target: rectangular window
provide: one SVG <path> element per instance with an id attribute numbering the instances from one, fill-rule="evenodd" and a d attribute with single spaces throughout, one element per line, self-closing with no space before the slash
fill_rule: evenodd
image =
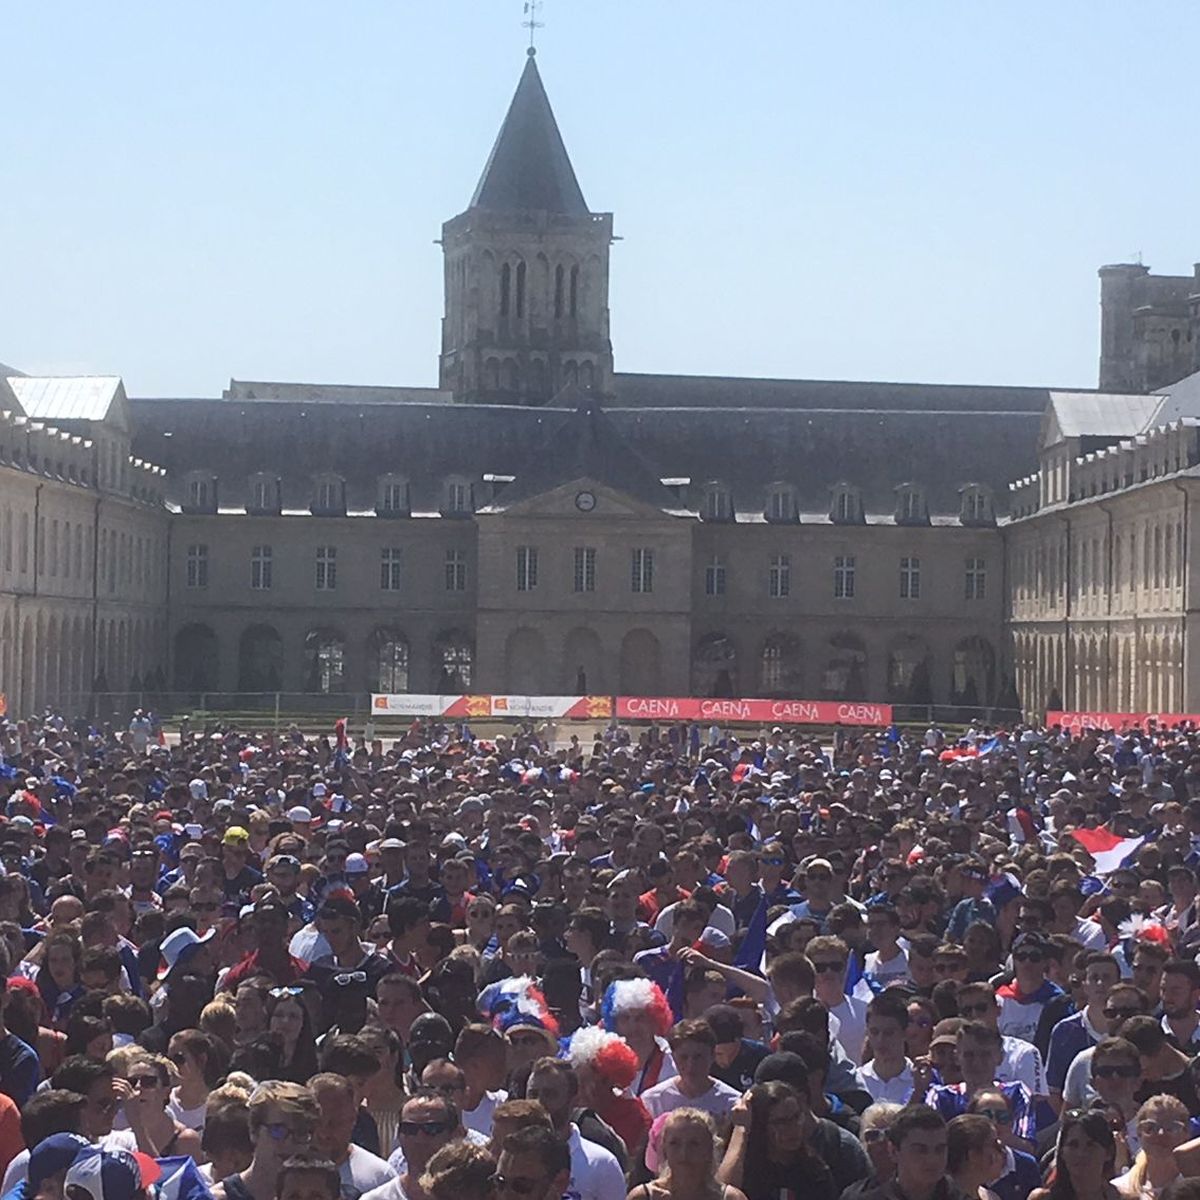
<path id="1" fill-rule="evenodd" d="M 210 506 L 210 481 L 203 478 L 193 478 L 188 485 L 188 503 L 191 508 L 199 510 L 207 510 Z"/>
<path id="2" fill-rule="evenodd" d="M 970 557 L 966 559 L 965 584 L 965 599 L 970 600 L 985 600 L 986 588 L 986 561 L 982 558 Z"/>
<path id="3" fill-rule="evenodd" d="M 654 551 L 649 548 L 636 548 L 632 550 L 631 561 L 631 591 L 638 594 L 650 594 L 653 589 L 653 579 Z"/>
<path id="4" fill-rule="evenodd" d="M 595 591 L 596 566 L 596 550 L 592 547 L 575 547 L 574 552 L 574 577 L 573 584 L 575 593 L 589 593 Z"/>
<path id="5" fill-rule="evenodd" d="M 407 485 L 402 482 L 388 482 L 383 485 L 381 497 L 381 507 L 384 512 L 395 513 L 402 513 L 406 511 L 408 506 L 407 493 Z"/>
<path id="6" fill-rule="evenodd" d="M 316 565 L 315 586 L 317 590 L 331 591 L 336 589 L 337 575 L 337 546 L 318 546 L 316 553 Z"/>
<path id="7" fill-rule="evenodd" d="M 273 560 L 272 547 L 268 545 L 257 545 L 252 548 L 250 585 L 253 590 L 271 590 L 273 583 Z"/>
<path id="8" fill-rule="evenodd" d="M 453 513 L 465 513 L 471 510 L 470 493 L 470 486 L 467 482 L 451 481 L 447 486 L 447 511 Z"/>
<path id="9" fill-rule="evenodd" d="M 900 599 L 918 599 L 920 595 L 920 559 L 916 557 L 902 557 L 900 561 Z"/>
<path id="10" fill-rule="evenodd" d="M 187 547 L 186 554 L 186 587 L 190 589 L 202 589 L 208 587 L 208 548 L 206 544 L 192 544 Z"/>
<path id="11" fill-rule="evenodd" d="M 524 592 L 533 590 L 537 587 L 538 571 L 538 552 L 536 547 L 526 546 L 517 547 L 516 559 L 517 591 Z"/>
<path id="12" fill-rule="evenodd" d="M 770 558 L 768 580 L 768 593 L 770 598 L 787 598 L 790 593 L 790 558 L 786 555 L 777 555 Z"/>
<path id="13" fill-rule="evenodd" d="M 381 549 L 380 572 L 380 589 L 387 591 L 400 591 L 402 582 L 402 553 L 400 548 L 390 547 Z"/>
<path id="14" fill-rule="evenodd" d="M 447 550 L 445 564 L 445 578 L 446 590 L 452 592 L 465 592 L 467 585 L 467 567 L 465 551 L 457 550 Z"/>
<path id="15" fill-rule="evenodd" d="M 834 556 L 834 599 L 843 599 L 854 598 L 855 592 L 856 556 Z"/>
<path id="16" fill-rule="evenodd" d="M 709 596 L 723 596 L 726 591 L 726 567 L 720 556 L 714 556 L 705 567 L 705 594 Z"/>

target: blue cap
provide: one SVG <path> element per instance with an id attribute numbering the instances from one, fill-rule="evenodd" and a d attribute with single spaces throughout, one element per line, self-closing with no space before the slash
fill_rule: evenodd
<path id="1" fill-rule="evenodd" d="M 80 1151 L 91 1146 L 87 1139 L 76 1133 L 60 1132 L 43 1139 L 30 1153 L 27 1173 L 30 1195 L 39 1190 L 48 1178 L 70 1167 Z"/>

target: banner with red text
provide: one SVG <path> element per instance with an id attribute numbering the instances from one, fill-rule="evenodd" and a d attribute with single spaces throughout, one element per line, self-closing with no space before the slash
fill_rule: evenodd
<path id="1" fill-rule="evenodd" d="M 616 717 L 629 720 L 739 722 L 762 724 L 800 724 L 885 726 L 892 722 L 892 705 L 843 701 L 808 701 L 804 700 L 653 697 L 617 697 L 616 702 Z"/>
<path id="2" fill-rule="evenodd" d="M 1058 725 L 1070 731 L 1089 729 L 1118 732 L 1135 729 L 1147 730 L 1151 724 L 1160 729 L 1168 729 L 1185 723 L 1200 725 L 1200 714 L 1156 713 L 1151 712 L 1125 713 L 1081 711 L 1046 711 L 1045 720 L 1047 727 Z"/>
<path id="3" fill-rule="evenodd" d="M 518 718 L 609 719 L 613 712 L 612 698 L 607 696 L 570 696 L 452 695 L 391 694 L 372 694 L 371 713 L 377 716 L 432 716 L 479 719 L 496 718 Z"/>

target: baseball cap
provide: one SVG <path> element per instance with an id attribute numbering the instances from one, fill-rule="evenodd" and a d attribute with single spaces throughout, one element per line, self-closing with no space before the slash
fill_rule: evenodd
<path id="1" fill-rule="evenodd" d="M 352 853 L 347 856 L 344 866 L 344 873 L 348 875 L 369 873 L 370 868 L 369 864 L 365 856 L 359 853 Z"/>
<path id="2" fill-rule="evenodd" d="M 240 826 L 230 826 L 226 831 L 222 839 L 222 844 L 239 847 L 244 847 L 249 845 L 249 834 L 247 830 Z"/>
<path id="3" fill-rule="evenodd" d="M 49 1177 L 68 1169 L 83 1149 L 91 1148 L 87 1139 L 76 1133 L 61 1132 L 50 1135 L 37 1144 L 29 1156 L 27 1176 L 31 1193 L 35 1193 Z"/>
<path id="4" fill-rule="evenodd" d="M 287 815 L 287 819 L 294 823 L 307 823 L 311 822 L 313 818 L 310 809 L 304 806 L 296 806 L 288 810 Z"/>
<path id="5" fill-rule="evenodd" d="M 361 920 L 361 912 L 357 904 L 348 893 L 341 895 L 330 895 L 323 900 L 316 914 L 318 918 L 344 918 L 356 921 Z"/>
<path id="6" fill-rule="evenodd" d="M 392 837 L 385 838 L 379 842 L 377 847 L 380 851 L 387 850 L 404 850 L 406 845 L 403 841 L 397 838 Z"/>
<path id="7" fill-rule="evenodd" d="M 154 1159 L 144 1154 L 120 1150 L 105 1150 L 89 1146 L 80 1152 L 68 1169 L 63 1190 L 69 1197 L 73 1188 L 92 1200 L 133 1200 L 161 1178 L 161 1169 Z"/>

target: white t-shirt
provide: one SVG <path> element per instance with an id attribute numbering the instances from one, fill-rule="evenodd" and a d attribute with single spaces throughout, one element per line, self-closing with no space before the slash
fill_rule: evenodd
<path id="1" fill-rule="evenodd" d="M 866 1089 L 876 1102 L 885 1101 L 904 1105 L 908 1103 L 912 1096 L 914 1085 L 911 1061 L 906 1058 L 904 1068 L 900 1074 L 887 1080 L 882 1080 L 876 1072 L 874 1059 L 859 1070 Z"/>
<path id="2" fill-rule="evenodd" d="M 358 1200 L 365 1193 L 380 1187 L 394 1178 L 395 1173 L 386 1161 L 355 1144 L 351 1144 L 349 1155 L 339 1168 L 342 1200 Z"/>
<path id="3" fill-rule="evenodd" d="M 642 1093 L 640 1099 L 653 1118 L 683 1107 L 697 1108 L 707 1113 L 719 1121 L 727 1118 L 741 1093 L 720 1080 L 712 1079 L 709 1090 L 698 1096 L 686 1096 L 679 1089 L 679 1077 L 675 1076 L 658 1084 Z"/>
<path id="4" fill-rule="evenodd" d="M 398 1145 L 388 1158 L 387 1165 L 395 1172 L 397 1179 L 404 1174 L 407 1168 L 406 1156 L 402 1147 Z M 464 1140 L 481 1147 L 487 1147 L 490 1142 L 490 1137 L 472 1129 L 466 1129 Z M 395 1196 L 378 1198 L 378 1200 L 395 1200 Z"/>
<path id="5" fill-rule="evenodd" d="M 197 1107 L 188 1109 L 182 1107 L 179 1100 L 178 1089 L 176 1088 L 171 1091 L 166 1111 L 179 1123 L 196 1132 L 200 1132 L 204 1129 L 206 1110 L 206 1104 L 202 1103 Z"/>
<path id="6" fill-rule="evenodd" d="M 572 1123 L 567 1144 L 570 1152 L 571 1177 L 563 1200 L 626 1200 L 627 1191 L 625 1178 L 617 1159 L 605 1148 L 581 1137 L 578 1127 Z"/>
<path id="7" fill-rule="evenodd" d="M 1048 1091 L 1043 1060 L 1040 1052 L 1036 1046 L 1019 1038 L 1002 1036 L 1004 1058 L 997 1072 L 996 1079 L 1001 1082 L 1019 1082 L 1024 1084 L 1032 1095 L 1047 1095 Z"/>
<path id="8" fill-rule="evenodd" d="M 831 1032 L 831 1037 L 836 1036 L 840 1042 L 848 1058 L 857 1066 L 861 1064 L 863 1047 L 866 1034 L 866 1016 L 867 1004 L 859 998 L 844 995 L 842 1002 L 829 1010 L 830 1016 L 836 1019 L 839 1027 L 836 1034 Z"/>
<path id="9" fill-rule="evenodd" d="M 462 1112 L 462 1122 L 465 1128 L 490 1138 L 493 1126 L 494 1112 L 498 1105 L 508 1099 L 508 1093 L 503 1090 L 484 1092 L 477 1106 L 473 1110 Z"/>
<path id="10" fill-rule="evenodd" d="M 718 903 L 709 919 L 708 926 L 723 933 L 728 937 L 732 937 L 736 931 L 736 919 L 730 909 Z M 678 902 L 665 906 L 655 921 L 654 929 L 669 938 L 673 936 L 673 925 L 674 915 Z"/>
<path id="11" fill-rule="evenodd" d="M 398 1176 L 363 1196 L 362 1200 L 408 1200 L 407 1194 L 401 1184 L 400 1178 Z"/>
<path id="12" fill-rule="evenodd" d="M 885 984 L 895 979 L 909 979 L 908 957 L 906 951 L 901 948 L 895 956 L 886 961 L 881 961 L 877 951 L 873 951 L 867 954 L 864 963 L 864 974 L 881 983 Z"/>

